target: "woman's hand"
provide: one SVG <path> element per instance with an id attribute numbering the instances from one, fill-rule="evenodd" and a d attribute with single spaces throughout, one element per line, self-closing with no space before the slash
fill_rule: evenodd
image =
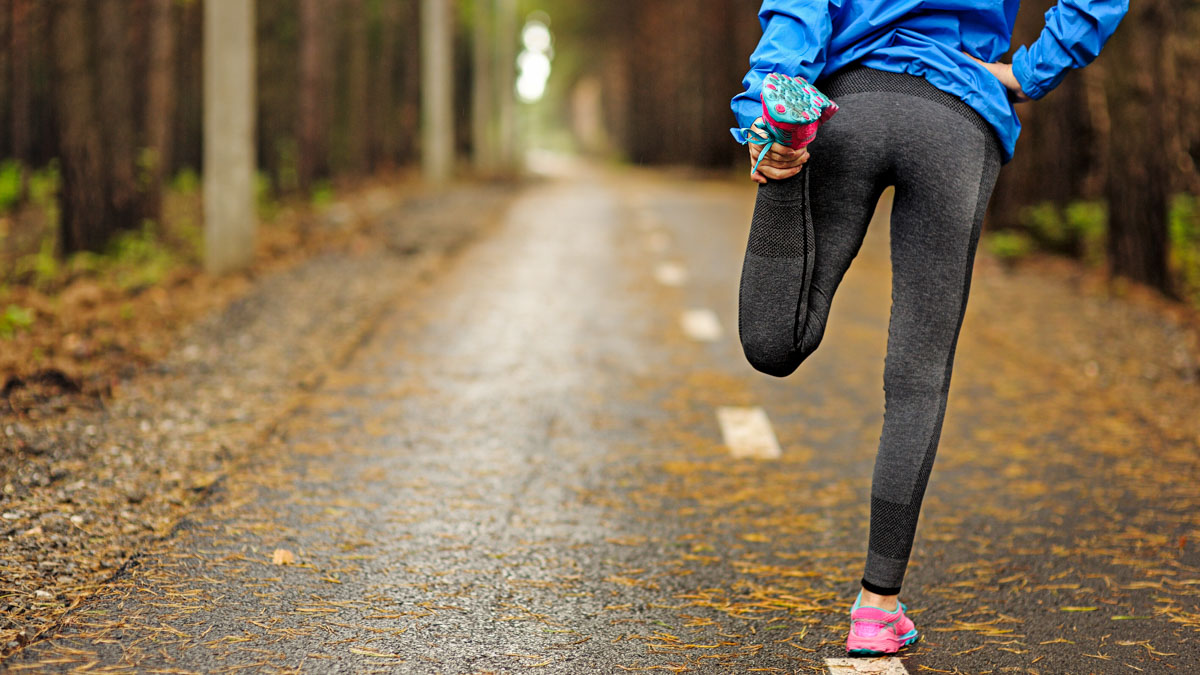
<path id="1" fill-rule="evenodd" d="M 798 173 L 809 157 L 807 149 L 797 150 L 775 143 L 758 166 L 758 171 L 751 173 L 751 179 L 760 184 L 764 184 L 769 180 L 780 180 L 792 177 Z M 766 142 L 756 145 L 752 139 L 748 144 L 751 168 L 755 165 Z M 761 134 L 754 126 L 763 121 L 760 116 L 751 127 L 751 134 L 756 134 L 765 139 L 765 135 Z"/>
<path id="2" fill-rule="evenodd" d="M 997 62 L 991 63 L 983 61 L 969 54 L 966 54 L 986 69 L 1001 82 L 1010 93 L 1016 101 L 1021 102 L 1031 101 L 1030 97 L 1024 93 L 1018 81 L 1013 72 L 1011 63 L 1003 63 Z"/>

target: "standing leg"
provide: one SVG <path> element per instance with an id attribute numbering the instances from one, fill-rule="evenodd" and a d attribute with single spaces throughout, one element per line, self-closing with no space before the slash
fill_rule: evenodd
<path id="1" fill-rule="evenodd" d="M 968 295 L 974 258 L 986 206 L 1000 167 L 995 141 L 960 114 L 938 104 L 914 97 L 907 105 L 921 108 L 907 137 L 897 143 L 896 190 L 891 229 L 893 297 L 884 380 L 886 410 L 872 484 L 870 537 L 863 587 L 871 593 L 890 597 L 899 593 L 910 556 L 920 508 L 935 457 L 947 401 L 954 354 Z"/>

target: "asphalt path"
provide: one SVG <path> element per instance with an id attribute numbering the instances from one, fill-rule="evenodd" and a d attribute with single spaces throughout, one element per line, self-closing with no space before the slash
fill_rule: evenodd
<path id="1" fill-rule="evenodd" d="M 844 657 L 844 637 L 865 550 L 869 481 L 882 418 L 882 374 L 889 296 L 886 203 L 836 300 L 825 344 L 793 377 L 777 381 L 747 367 L 735 337 L 737 280 L 753 197 L 753 186 L 584 171 L 534 186 L 517 199 L 502 224 L 411 289 L 348 361 L 310 394 L 269 444 L 168 540 L 138 556 L 104 594 L 77 609 L 56 637 L 23 650 L 6 667 L 19 670 L 125 669 L 146 672 L 391 672 L 410 673 L 831 672 L 827 660 Z M 925 638 L 896 664 L 864 659 L 834 672 L 1059 673 L 1200 673 L 1199 435 L 1116 386 L 1091 391 L 1092 365 L 1078 372 L 1051 350 L 1069 341 L 1050 337 L 1044 351 L 1024 323 L 1041 321 L 1020 291 L 1057 282 L 1008 274 L 985 261 L 964 331 L 945 430 L 903 598 Z M 778 458 L 761 442 L 737 457 L 738 432 L 722 409 L 745 409 L 778 442 Z M 1053 320 L 1088 322 L 1089 299 Z M 1057 287 L 1042 298 L 1080 298 Z"/>

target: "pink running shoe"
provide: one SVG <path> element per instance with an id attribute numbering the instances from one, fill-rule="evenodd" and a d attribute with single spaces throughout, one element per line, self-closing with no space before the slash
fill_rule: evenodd
<path id="1" fill-rule="evenodd" d="M 905 647 L 918 641 L 920 636 L 913 623 L 905 614 L 906 607 L 902 602 L 896 611 L 890 613 L 876 607 L 861 605 L 862 598 L 861 593 L 851 609 L 851 627 L 847 642 L 848 654 L 854 656 L 873 656 L 895 654 Z"/>

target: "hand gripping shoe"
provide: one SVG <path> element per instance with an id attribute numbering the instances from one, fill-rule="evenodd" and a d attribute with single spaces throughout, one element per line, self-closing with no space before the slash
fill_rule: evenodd
<path id="1" fill-rule="evenodd" d="M 834 115 L 839 109 L 835 103 L 801 77 L 793 77 L 773 72 L 764 80 L 762 92 L 763 112 L 762 119 L 749 128 L 731 130 L 735 138 L 742 144 L 749 142 L 751 133 L 766 141 L 752 171 L 756 172 L 759 164 L 773 145 L 777 143 L 795 149 L 806 147 L 815 137 L 818 127 Z"/>

